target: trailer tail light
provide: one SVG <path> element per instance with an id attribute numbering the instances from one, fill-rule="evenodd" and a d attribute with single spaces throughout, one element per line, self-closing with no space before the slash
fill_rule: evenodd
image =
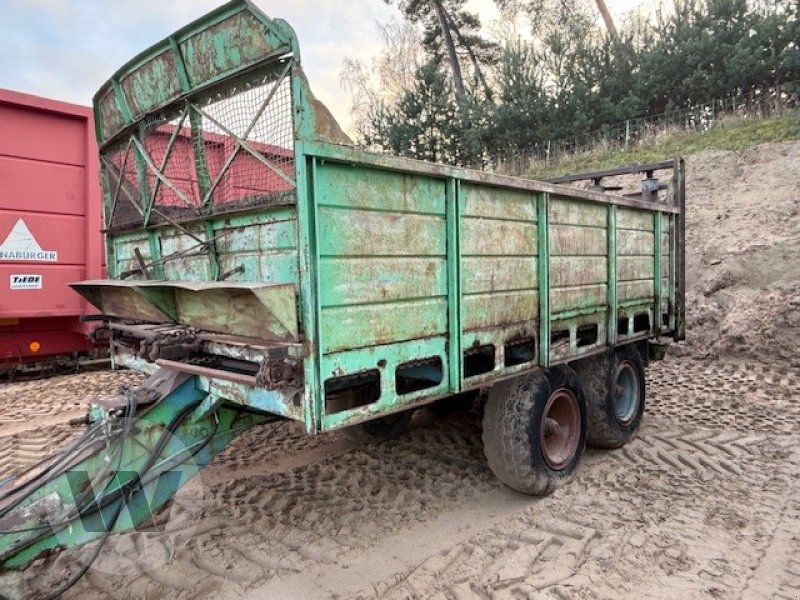
<path id="1" fill-rule="evenodd" d="M 41 348 L 41 343 L 35 340 L 30 342 L 29 346 L 29 350 L 34 353 L 39 352 Z"/>

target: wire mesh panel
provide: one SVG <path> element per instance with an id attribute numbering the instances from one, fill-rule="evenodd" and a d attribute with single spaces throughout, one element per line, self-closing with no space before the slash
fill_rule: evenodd
<path id="1" fill-rule="evenodd" d="M 143 212 L 137 177 L 135 153 L 132 144 L 129 143 L 114 149 L 102 158 L 101 165 L 105 175 L 104 182 L 106 189 L 106 197 L 111 200 L 107 203 L 106 223 L 109 228 L 128 228 L 139 225 L 143 222 Z"/>
<path id="2" fill-rule="evenodd" d="M 248 81 L 226 86 L 221 92 L 198 102 L 189 101 L 176 108 L 148 116 L 142 120 L 131 134 L 129 144 L 104 155 L 103 160 L 111 200 L 106 222 L 112 230 L 127 229 L 154 224 L 183 221 L 205 215 L 236 211 L 271 204 L 282 204 L 292 201 L 294 189 L 294 141 L 290 77 L 290 60 L 274 66 L 269 73 Z"/>

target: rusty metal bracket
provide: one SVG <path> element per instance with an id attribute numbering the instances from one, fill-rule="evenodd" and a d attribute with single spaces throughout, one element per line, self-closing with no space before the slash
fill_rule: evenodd
<path id="1" fill-rule="evenodd" d="M 270 348 L 266 357 L 262 362 L 256 377 L 257 384 L 269 390 L 274 390 L 290 388 L 303 388 L 303 361 L 291 355 L 286 347 Z"/>

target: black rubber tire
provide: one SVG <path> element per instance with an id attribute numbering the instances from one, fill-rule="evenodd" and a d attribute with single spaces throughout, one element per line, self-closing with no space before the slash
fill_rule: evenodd
<path id="1" fill-rule="evenodd" d="M 342 429 L 343 435 L 349 440 L 356 443 L 365 444 L 379 443 L 396 438 L 403 434 L 407 430 L 413 414 L 413 410 L 393 414 L 361 423 Z"/>
<path id="2" fill-rule="evenodd" d="M 638 348 L 633 345 L 625 345 L 599 356 L 579 361 L 573 366 L 583 386 L 587 403 L 588 423 L 587 443 L 593 447 L 611 449 L 622 447 L 635 438 L 641 423 L 645 405 L 645 376 L 643 360 Z M 617 374 L 624 365 L 629 366 L 637 381 L 638 392 L 637 405 L 629 412 L 633 416 L 621 421 L 615 409 L 616 380 Z"/>
<path id="3" fill-rule="evenodd" d="M 547 495 L 573 477 L 585 447 L 587 424 L 586 406 L 583 391 L 576 375 L 572 369 L 566 366 L 559 366 L 500 382 L 490 389 L 483 416 L 483 447 L 489 466 L 498 479 L 513 489 L 529 495 Z M 567 389 L 577 402 L 578 421 L 577 445 L 571 457 L 559 468 L 553 468 L 545 458 L 540 433 L 545 410 L 552 395 Z"/>
<path id="4" fill-rule="evenodd" d="M 468 411 L 472 408 L 481 390 L 472 390 L 447 397 L 427 405 L 428 410 L 436 417 L 443 418 L 455 413 Z"/>

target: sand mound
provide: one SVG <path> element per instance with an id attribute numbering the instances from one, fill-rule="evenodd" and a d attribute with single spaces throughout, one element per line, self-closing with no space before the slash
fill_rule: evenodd
<path id="1" fill-rule="evenodd" d="M 699 355 L 737 356 L 797 362 L 797 350 L 800 345 L 800 200 L 800 141 L 761 145 L 743 152 L 706 152 L 687 158 L 687 323 L 688 351 Z"/>

